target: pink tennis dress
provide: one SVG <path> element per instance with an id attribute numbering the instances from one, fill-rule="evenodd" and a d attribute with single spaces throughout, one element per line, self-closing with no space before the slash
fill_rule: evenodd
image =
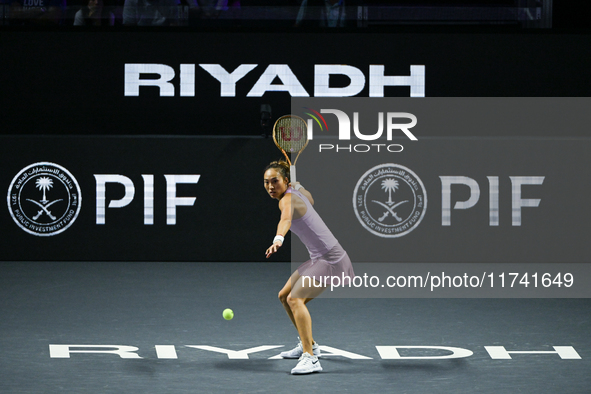
<path id="1" fill-rule="evenodd" d="M 291 223 L 291 231 L 296 234 L 309 251 L 310 259 L 298 267 L 298 273 L 302 276 L 306 276 L 311 277 L 325 286 L 332 276 L 337 276 L 341 279 L 348 277 L 352 280 L 355 276 L 350 258 L 315 210 L 307 197 L 298 191 L 289 187 L 286 192 L 298 196 L 306 204 L 307 210 L 305 215 L 298 219 L 293 219 Z"/>

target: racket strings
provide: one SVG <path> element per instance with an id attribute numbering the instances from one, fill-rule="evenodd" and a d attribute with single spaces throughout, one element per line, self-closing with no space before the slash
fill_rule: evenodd
<path id="1" fill-rule="evenodd" d="M 276 144 L 287 153 L 293 154 L 299 152 L 304 149 L 308 142 L 307 129 L 305 122 L 301 118 L 286 117 L 278 120 L 275 126 L 274 135 Z"/>

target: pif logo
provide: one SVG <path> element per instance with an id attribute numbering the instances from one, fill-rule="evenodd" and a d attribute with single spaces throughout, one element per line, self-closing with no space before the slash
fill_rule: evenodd
<path id="1" fill-rule="evenodd" d="M 367 171 L 358 181 L 353 195 L 353 204 L 355 213 L 362 226 L 377 236 L 390 238 L 403 236 L 410 232 L 419 225 L 425 214 L 427 205 L 427 196 L 423 183 L 417 175 L 409 169 L 401 165 L 389 163 L 376 166 Z"/>
<path id="2" fill-rule="evenodd" d="M 50 236 L 58 234 L 66 230 L 76 219 L 81 209 L 81 192 L 78 183 L 72 174 L 60 165 L 48 162 L 39 162 L 24 168 L 15 176 L 10 185 L 7 197 L 8 209 L 14 221 L 20 228 L 29 233 L 38 236 Z"/>

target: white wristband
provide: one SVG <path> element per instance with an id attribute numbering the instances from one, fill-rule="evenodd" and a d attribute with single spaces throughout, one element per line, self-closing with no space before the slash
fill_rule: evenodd
<path id="1" fill-rule="evenodd" d="M 304 187 L 300 184 L 298 184 L 294 186 L 294 188 L 296 191 Z"/>
<path id="2" fill-rule="evenodd" d="M 280 235 L 276 235 L 273 240 L 273 244 L 278 241 L 281 243 L 282 246 L 284 239 L 284 237 Z"/>

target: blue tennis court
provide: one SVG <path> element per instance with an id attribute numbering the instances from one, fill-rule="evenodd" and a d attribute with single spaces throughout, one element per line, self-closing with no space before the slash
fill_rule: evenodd
<path id="1" fill-rule="evenodd" d="M 297 335 L 276 296 L 291 270 L 288 263 L 174 263 L 2 262 L 0 283 L 3 317 L 0 340 L 3 356 L 0 362 L 0 392 L 28 393 L 49 392 L 72 393 L 141 392 L 145 393 L 306 392 L 313 388 L 322 392 L 479 393 L 588 393 L 591 386 L 591 338 L 591 303 L 586 299 L 319 299 L 308 304 L 313 318 L 314 337 L 323 348 L 323 372 L 297 377 L 289 374 L 297 360 L 276 359 L 277 354 L 296 345 Z M 227 321 L 222 318 L 223 308 L 233 308 L 235 319 Z M 501 359 L 501 346 L 511 358 Z"/>

